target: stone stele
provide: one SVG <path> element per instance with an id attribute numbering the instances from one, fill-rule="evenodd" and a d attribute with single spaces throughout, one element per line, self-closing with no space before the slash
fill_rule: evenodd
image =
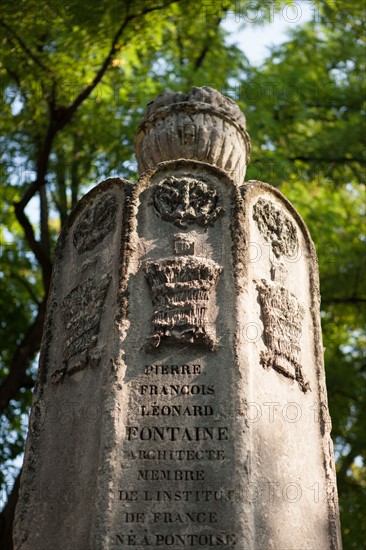
<path id="1" fill-rule="evenodd" d="M 220 548 L 242 550 L 337 550 L 341 548 L 334 462 L 325 384 L 319 308 L 318 262 L 309 233 L 299 214 L 277 189 L 258 181 L 243 182 L 251 148 L 244 117 L 234 102 L 210 88 L 193 88 L 189 94 L 165 93 L 149 104 L 136 136 L 135 149 L 141 175 L 136 185 L 116 177 L 99 184 L 80 201 L 63 229 L 58 244 L 28 436 L 14 534 L 15 550 L 205 549 Z"/>

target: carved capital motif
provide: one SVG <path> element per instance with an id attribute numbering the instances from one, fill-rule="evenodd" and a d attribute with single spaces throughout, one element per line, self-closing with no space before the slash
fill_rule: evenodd
<path id="1" fill-rule="evenodd" d="M 75 231 L 73 237 L 73 243 L 79 254 L 83 253 L 94 248 L 98 243 L 102 241 L 107 234 L 114 229 L 117 209 L 117 202 L 116 198 L 113 194 L 109 193 L 101 197 L 98 202 L 87 207 L 80 217 Z"/>
<path id="2" fill-rule="evenodd" d="M 196 177 L 177 177 L 171 176 L 156 186 L 152 200 L 157 214 L 164 220 L 174 223 L 176 226 L 185 228 L 189 224 L 195 223 L 201 226 L 206 226 L 213 223 L 222 212 L 223 210 L 219 203 L 219 195 L 216 189 L 204 180 Z"/>
<path id="3" fill-rule="evenodd" d="M 264 326 L 264 339 L 268 349 L 261 354 L 261 363 L 264 368 L 272 368 L 287 377 L 297 381 L 303 392 L 310 390 L 310 386 L 304 377 L 300 363 L 300 342 L 302 331 L 302 324 L 305 313 L 303 306 L 299 302 L 295 295 L 291 293 L 284 287 L 268 283 L 266 280 L 262 279 L 257 285 L 261 307 Z"/>
<path id="4" fill-rule="evenodd" d="M 147 261 L 144 267 L 144 272 L 150 286 L 154 311 L 152 320 L 153 332 L 149 347 L 157 348 L 163 339 L 168 343 L 195 343 L 204 344 L 212 350 L 217 344 L 214 328 L 209 324 L 208 312 L 212 298 L 212 293 L 222 268 L 211 260 L 198 259 L 193 256 L 182 256 L 158 261 Z"/>
<path id="5" fill-rule="evenodd" d="M 298 240 L 295 226 L 289 218 L 280 210 L 275 207 L 272 203 L 260 197 L 254 207 L 254 212 L 253 217 L 257 224 L 259 229 L 266 241 L 270 243 L 274 254 L 278 258 L 282 255 L 293 258 L 297 254 L 298 248 Z"/>
<path id="6" fill-rule="evenodd" d="M 99 279 L 89 278 L 69 292 L 61 302 L 61 312 L 66 334 L 63 357 L 65 365 L 64 373 L 71 374 L 86 367 L 88 363 L 99 363 L 98 353 L 92 352 L 92 348 L 96 348 L 98 337 L 100 320 L 109 285 L 111 279 L 110 275 L 106 275 Z"/>

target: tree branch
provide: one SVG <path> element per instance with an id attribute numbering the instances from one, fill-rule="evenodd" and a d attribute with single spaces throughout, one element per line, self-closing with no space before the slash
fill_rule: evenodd
<path id="1" fill-rule="evenodd" d="M 194 62 L 194 68 L 196 72 L 202 65 L 210 49 L 210 45 L 211 39 L 210 35 L 208 34 L 202 49 Z M 221 17 L 216 17 L 215 22 L 214 28 L 217 33 L 217 31 L 221 22 Z"/>
<path id="2" fill-rule="evenodd" d="M 4 20 L 0 18 L 0 25 L 9 33 L 14 37 L 22 49 L 42 70 L 46 72 L 50 75 L 52 74 L 52 70 L 44 65 L 42 61 L 38 58 L 17 34 L 8 24 L 4 22 Z"/>
<path id="3" fill-rule="evenodd" d="M 21 90 L 21 86 L 20 79 L 19 75 L 12 69 L 8 68 L 7 66 L 3 65 L 3 66 L 5 70 L 9 75 L 16 83 L 19 89 Z"/>
<path id="4" fill-rule="evenodd" d="M 40 189 L 39 193 L 40 201 L 40 244 L 46 256 L 50 258 L 50 245 L 49 222 L 49 218 L 47 194 L 45 184 Z"/>
<path id="5" fill-rule="evenodd" d="M 40 304 L 36 317 L 23 338 L 14 355 L 11 362 L 8 376 L 0 386 L 0 411 L 5 410 L 11 400 L 16 398 L 21 387 L 27 384 L 28 378 L 26 371 L 34 358 L 40 347 L 46 309 L 47 295 Z"/>
<path id="6" fill-rule="evenodd" d="M 39 250 L 39 245 L 35 239 L 32 228 L 24 213 L 24 209 L 32 198 L 41 188 L 45 184 L 49 158 L 54 138 L 59 130 L 60 130 L 70 121 L 77 109 L 89 96 L 102 79 L 108 68 L 118 48 L 118 42 L 123 32 L 129 23 L 138 16 L 142 16 L 154 11 L 162 9 L 180 0 L 173 0 L 173 1 L 160 5 L 147 8 L 138 14 L 132 14 L 127 16 L 119 28 L 112 42 L 110 50 L 101 66 L 97 72 L 91 84 L 86 87 L 77 97 L 72 104 L 67 107 L 63 106 L 56 106 L 55 101 L 55 81 L 53 84 L 53 91 L 49 100 L 50 114 L 50 122 L 44 142 L 37 164 L 37 179 L 28 189 L 19 203 L 15 206 L 18 219 L 23 227 L 27 227 L 27 239 L 33 251 L 38 259 L 42 257 Z M 19 216 L 21 217 L 22 221 L 20 221 Z"/>
<path id="7" fill-rule="evenodd" d="M 124 31 L 130 22 L 138 17 L 144 16 L 149 13 L 163 9 L 180 0 L 175 0 L 163 4 L 146 8 L 138 13 L 127 15 L 117 31 L 112 42 L 111 47 L 104 61 L 94 77 L 92 83 L 82 90 L 71 105 L 67 108 L 70 118 L 85 99 L 87 99 L 92 92 L 102 79 L 109 67 L 118 49 L 118 43 Z"/>
<path id="8" fill-rule="evenodd" d="M 8 498 L 8 500 L 4 508 L 0 514 L 0 547 L 4 549 L 11 550 L 13 547 L 12 531 L 13 529 L 13 522 L 15 511 L 16 503 L 17 503 L 21 472 L 20 471 L 14 483 L 13 488 Z"/>
<path id="9" fill-rule="evenodd" d="M 26 240 L 30 248 L 34 254 L 42 270 L 43 279 L 46 289 L 48 288 L 52 269 L 52 265 L 49 257 L 35 237 L 33 228 L 29 220 L 22 207 L 21 203 L 15 203 L 14 206 L 16 216 L 19 222 L 23 229 Z"/>
<path id="10" fill-rule="evenodd" d="M 209 40 L 207 40 L 202 49 L 200 53 L 196 59 L 194 63 L 194 69 L 197 70 L 200 68 L 209 50 L 210 45 L 209 44 Z"/>
<path id="11" fill-rule="evenodd" d="M 34 303 L 39 306 L 40 306 L 40 302 L 38 297 L 37 296 L 30 283 L 16 273 L 10 270 L 9 277 L 17 281 L 26 289 Z"/>
<path id="12" fill-rule="evenodd" d="M 72 210 L 76 205 L 78 200 L 79 185 L 78 168 L 77 156 L 79 151 L 80 146 L 79 141 L 80 143 L 80 135 L 74 133 L 73 138 L 73 152 L 72 161 L 70 169 L 70 175 L 71 197 L 71 206 Z"/>
<path id="13" fill-rule="evenodd" d="M 52 121 L 49 124 L 47 132 L 44 140 L 43 145 L 38 155 L 37 164 L 37 178 L 29 187 L 20 201 L 16 205 L 19 210 L 24 210 L 29 202 L 45 183 L 48 166 L 49 157 L 51 150 L 53 141 L 57 131 Z"/>

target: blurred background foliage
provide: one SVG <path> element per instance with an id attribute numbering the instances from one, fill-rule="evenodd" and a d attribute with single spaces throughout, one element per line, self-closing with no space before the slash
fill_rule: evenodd
<path id="1" fill-rule="evenodd" d="M 361 549 L 366 539 L 366 486 L 365 449 L 366 429 L 365 302 L 365 80 L 364 1 L 313 1 L 313 18 L 293 28 L 284 43 L 271 49 L 262 64 L 252 65 L 232 39 L 225 24 L 231 16 L 244 31 L 255 25 L 263 26 L 292 1 L 250 2 L 250 10 L 244 2 L 179 0 L 175 1 L 53 0 L 46 2 L 31 0 L 3 0 L 0 16 L 0 86 L 2 95 L 0 183 L 0 320 L 1 326 L 0 379 L 0 456 L 3 511 L 0 516 L 0 547 L 11 549 L 10 528 L 17 495 L 17 483 L 40 344 L 55 243 L 62 224 L 80 197 L 100 180 L 113 175 L 136 179 L 136 165 L 133 155 L 133 137 L 146 104 L 164 90 L 188 92 L 192 86 L 212 86 L 237 101 L 245 114 L 254 149 L 246 179 L 260 179 L 280 188 L 304 217 L 318 251 L 321 278 L 322 316 L 328 390 L 337 464 L 344 550 Z"/>

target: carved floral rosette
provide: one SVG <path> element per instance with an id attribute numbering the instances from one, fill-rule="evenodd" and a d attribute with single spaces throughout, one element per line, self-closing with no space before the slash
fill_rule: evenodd
<path id="1" fill-rule="evenodd" d="M 201 260 L 189 255 L 182 257 L 146 262 L 144 269 L 145 274 L 150 286 L 154 311 L 152 319 L 153 331 L 148 347 L 155 348 L 159 346 L 162 340 L 168 343 L 193 343 L 204 344 L 213 350 L 217 344 L 215 330 L 209 322 L 208 313 L 212 298 L 212 293 L 222 268 L 210 259 Z"/>
<path id="2" fill-rule="evenodd" d="M 117 200 L 113 193 L 106 193 L 100 200 L 86 208 L 80 217 L 78 224 L 73 236 L 73 243 L 79 254 L 83 253 L 94 248 L 97 244 L 103 240 L 108 233 L 114 229 L 116 220 L 117 206 Z"/>
<path id="3" fill-rule="evenodd" d="M 198 88 L 194 87 L 189 94 L 177 93 L 165 93 L 149 104 L 138 130 L 135 141 L 135 152 L 141 174 L 161 162 L 183 158 L 205 162 L 216 166 L 228 173 L 237 184 L 243 184 L 247 165 L 250 159 L 250 140 L 245 128 L 245 118 L 235 102 L 208 87 Z"/>

